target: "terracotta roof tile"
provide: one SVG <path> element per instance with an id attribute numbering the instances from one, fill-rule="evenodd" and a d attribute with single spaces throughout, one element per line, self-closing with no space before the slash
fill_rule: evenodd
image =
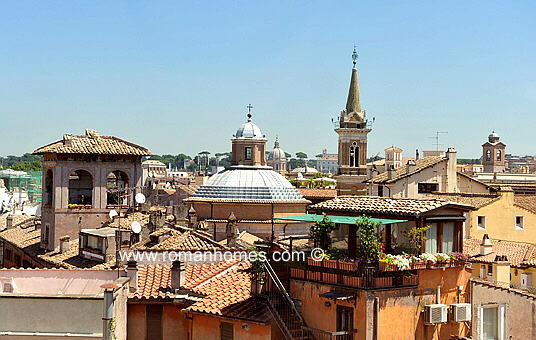
<path id="1" fill-rule="evenodd" d="M 496 256 L 506 256 L 508 261 L 510 262 L 512 266 L 519 266 L 526 261 L 531 259 L 534 254 L 534 245 L 527 243 L 521 243 L 490 239 L 492 246 L 492 253 L 484 256 L 480 256 L 480 245 L 483 241 L 480 239 L 473 238 L 464 240 L 463 247 L 464 253 L 474 262 L 490 263 L 495 261 Z"/>
<path id="2" fill-rule="evenodd" d="M 90 154 L 113 155 L 134 155 L 143 156 L 152 154 L 145 148 L 123 140 L 113 136 L 100 136 L 94 131 L 86 129 L 86 135 L 65 135 L 63 140 L 58 141 L 42 147 L 34 151 L 34 154 Z"/>
<path id="3" fill-rule="evenodd" d="M 478 209 L 482 207 L 500 199 L 500 195 L 486 194 L 482 194 L 460 193 L 441 193 L 437 192 L 427 196 L 427 198 L 441 199 L 453 202 L 472 206 Z"/>
<path id="4" fill-rule="evenodd" d="M 471 207 L 446 201 L 446 200 L 433 198 L 429 199 L 401 198 L 373 197 L 371 196 L 339 196 L 336 198 L 313 205 L 310 209 L 314 211 L 334 212 L 347 212 L 357 214 L 375 214 L 405 216 L 418 216 L 423 213 L 448 205 L 455 205 L 470 211 Z"/>
<path id="5" fill-rule="evenodd" d="M 388 172 L 386 171 L 380 174 L 373 179 L 367 182 L 382 183 L 392 183 L 397 181 L 402 178 L 406 177 L 416 172 L 418 172 L 435 165 L 443 161 L 447 161 L 447 158 L 442 156 L 432 156 L 420 158 L 415 161 L 416 165 L 415 171 L 407 175 L 406 169 L 406 165 L 404 164 L 396 169 L 396 174 L 392 179 L 388 179 Z"/>
<path id="6" fill-rule="evenodd" d="M 514 198 L 514 204 L 535 214 L 536 214 L 536 196 L 534 195 L 515 195 Z"/>
<path id="7" fill-rule="evenodd" d="M 40 216 L 15 215 L 12 215 L 13 219 L 13 227 L 19 227 L 30 226 L 36 224 L 40 224 L 41 219 Z M 0 215 L 0 230 L 4 230 L 7 226 L 7 218 L 8 214 L 3 214 L 5 215 Z"/>
<path id="8" fill-rule="evenodd" d="M 310 198 L 335 198 L 337 195 L 337 190 L 333 189 L 314 189 L 302 188 L 298 188 L 298 190 L 303 197 L 307 199 Z"/>

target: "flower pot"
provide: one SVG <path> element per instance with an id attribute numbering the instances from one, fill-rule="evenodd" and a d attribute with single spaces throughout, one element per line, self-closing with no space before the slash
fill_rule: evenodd
<path id="1" fill-rule="evenodd" d="M 307 259 L 307 264 L 310 266 L 321 266 L 322 264 L 322 262 L 320 261 L 316 261 L 309 257 Z"/>
<path id="2" fill-rule="evenodd" d="M 322 266 L 326 268 L 331 268 L 336 269 L 338 267 L 337 265 L 339 261 L 335 260 L 322 260 Z"/>
<path id="3" fill-rule="evenodd" d="M 263 282 L 253 281 L 251 281 L 251 294 L 253 294 L 253 295 L 262 293 L 263 288 L 264 284 Z"/>
<path id="4" fill-rule="evenodd" d="M 355 271 L 356 269 L 356 264 L 351 262 L 339 262 L 339 269 L 344 270 L 351 271 Z"/>

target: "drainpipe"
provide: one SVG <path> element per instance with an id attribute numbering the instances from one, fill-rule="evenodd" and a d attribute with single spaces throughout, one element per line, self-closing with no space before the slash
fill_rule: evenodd
<path id="1" fill-rule="evenodd" d="M 114 300 L 114 290 L 120 287 L 117 283 L 109 283 L 107 284 L 101 285 L 101 288 L 104 288 L 104 304 L 103 319 L 102 317 L 103 323 L 103 340 L 113 340 L 114 335 L 111 331 L 111 323 L 114 316 L 113 314 Z"/>
<path id="2" fill-rule="evenodd" d="M 437 304 L 438 304 L 442 303 L 440 301 L 440 296 L 441 290 L 440 285 L 437 285 Z"/>
<path id="3" fill-rule="evenodd" d="M 375 297 L 374 302 L 374 329 L 373 340 L 378 340 L 379 336 L 379 297 Z"/>

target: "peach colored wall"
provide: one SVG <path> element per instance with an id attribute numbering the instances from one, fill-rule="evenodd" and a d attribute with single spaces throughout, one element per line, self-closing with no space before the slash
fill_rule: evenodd
<path id="1" fill-rule="evenodd" d="M 330 331 L 336 331 L 336 305 L 354 307 L 354 328 L 358 331 L 353 339 L 373 339 L 374 333 L 374 302 L 377 297 L 379 303 L 378 322 L 378 340 L 410 339 L 429 340 L 449 339 L 451 334 L 467 335 L 468 331 L 463 324 L 451 323 L 435 326 L 424 326 L 424 305 L 436 303 L 437 284 L 441 286 L 441 303 L 449 305 L 458 302 L 458 286 L 463 286 L 463 292 L 460 296 L 460 302 L 468 302 L 469 280 L 471 273 L 464 268 L 441 269 L 419 270 L 420 280 L 419 286 L 414 288 L 404 288 L 370 291 L 356 290 L 357 296 L 355 300 L 337 302 L 319 297 L 319 294 L 342 288 L 323 283 L 318 283 L 295 280 L 291 280 L 290 293 L 291 297 L 302 301 L 302 313 L 306 322 L 309 327 Z M 326 307 L 325 302 L 330 302 L 332 306 Z"/>
<path id="2" fill-rule="evenodd" d="M 187 306 L 181 305 L 169 304 L 165 304 L 163 310 L 163 317 L 162 321 L 163 325 L 163 339 L 187 339 L 189 328 L 189 324 L 185 317 L 185 315 L 181 310 Z M 145 304 L 128 304 L 128 321 L 127 326 L 128 332 L 126 337 L 130 340 L 144 340 L 146 337 L 146 319 Z"/>
<path id="3" fill-rule="evenodd" d="M 195 201 L 188 204 L 189 208 L 193 204 L 197 216 L 199 220 L 211 218 L 218 219 L 227 219 L 232 211 L 239 221 L 243 219 L 250 220 L 269 220 L 272 216 L 272 204 L 268 203 L 251 204 L 245 203 L 239 203 L 235 202 L 231 203 L 215 203 L 203 202 Z M 273 203 L 273 209 L 274 217 L 293 215 L 300 214 L 305 214 L 307 205 L 311 202 L 308 201 L 297 203 Z"/>
<path id="4" fill-rule="evenodd" d="M 234 338 L 242 340 L 271 340 L 271 325 L 262 325 L 253 323 L 234 321 L 230 319 L 221 319 L 216 317 L 194 314 L 192 322 L 193 323 L 192 332 L 193 335 L 192 340 L 220 340 L 220 322 L 227 322 L 234 323 Z M 241 327 L 246 324 L 252 327 L 248 330 Z"/>

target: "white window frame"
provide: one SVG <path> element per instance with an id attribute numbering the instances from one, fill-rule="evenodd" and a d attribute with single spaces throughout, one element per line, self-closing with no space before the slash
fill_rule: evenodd
<path id="1" fill-rule="evenodd" d="M 477 215 L 476 220 L 477 230 L 486 230 L 487 215 Z M 478 222 L 479 217 L 483 217 L 483 226 L 481 226 Z"/>
<path id="2" fill-rule="evenodd" d="M 514 219 L 515 229 L 518 230 L 524 230 L 524 220 L 525 216 L 523 215 L 516 215 L 515 217 L 514 215 Z M 517 218 L 521 218 L 521 223 L 519 227 L 517 223 Z"/>
<path id="3" fill-rule="evenodd" d="M 485 308 L 497 308 L 498 316 L 497 321 L 498 319 L 498 332 L 499 340 L 505 340 L 505 334 L 506 304 L 483 304 L 480 306 L 479 325 L 479 340 L 483 340 L 483 314 Z"/>

